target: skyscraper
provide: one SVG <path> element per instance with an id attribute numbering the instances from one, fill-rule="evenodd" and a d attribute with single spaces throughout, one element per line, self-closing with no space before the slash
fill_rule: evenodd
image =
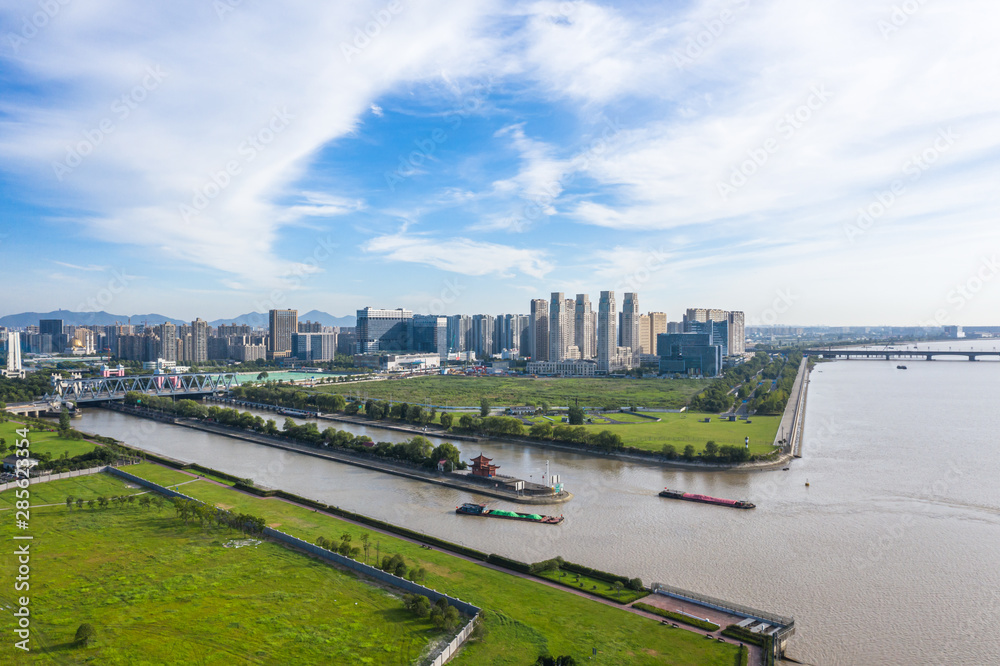
<path id="1" fill-rule="evenodd" d="M 290 357 L 292 353 L 292 334 L 297 332 L 297 310 L 282 310 L 274 309 L 269 311 L 269 329 L 267 355 L 269 359 Z"/>
<path id="2" fill-rule="evenodd" d="M 668 321 L 666 313 L 660 312 L 649 312 L 650 325 L 650 329 L 649 333 L 650 337 L 648 346 L 645 347 L 647 354 L 656 354 L 657 340 L 657 335 L 663 333 L 667 333 L 667 329 Z"/>
<path id="3" fill-rule="evenodd" d="M 400 352 L 412 350 L 413 322 L 413 311 L 400 308 L 390 310 L 367 307 L 357 311 L 357 353 L 364 354 L 376 353 L 382 351 Z"/>
<path id="4" fill-rule="evenodd" d="M 20 332 L 8 331 L 6 335 L 7 353 L 6 367 L 3 373 L 4 377 L 15 378 L 24 378 L 24 372 L 22 362 L 20 336 Z"/>
<path id="5" fill-rule="evenodd" d="M 529 335 L 531 344 L 529 352 L 532 359 L 536 361 L 549 360 L 549 318 L 548 303 L 543 299 L 533 299 L 530 304 L 529 325 Z"/>
<path id="6" fill-rule="evenodd" d="M 598 324 L 597 347 L 598 371 L 606 373 L 611 371 L 617 355 L 617 308 L 613 291 L 601 291 L 598 310 Z"/>
<path id="7" fill-rule="evenodd" d="M 577 294 L 575 306 L 575 345 L 579 348 L 581 359 L 589 359 L 595 357 L 597 338 L 596 334 L 595 317 L 588 294 Z"/>
<path id="8" fill-rule="evenodd" d="M 729 355 L 737 355 L 745 353 L 745 321 L 744 312 L 740 311 L 731 311 L 728 313 Z"/>
<path id="9" fill-rule="evenodd" d="M 635 293 L 624 293 L 622 316 L 621 346 L 628 347 L 632 349 L 633 354 L 638 354 L 641 346 L 639 334 L 639 314 L 638 295 Z"/>
<path id="10" fill-rule="evenodd" d="M 494 316 L 485 314 L 477 314 L 472 316 L 472 349 L 475 353 L 478 359 L 491 358 L 494 350 L 495 322 Z"/>
<path id="11" fill-rule="evenodd" d="M 164 322 L 159 328 L 159 333 L 161 349 L 159 355 L 164 361 L 175 362 L 178 360 L 177 353 L 177 334 L 176 325 L 171 322 Z"/>
<path id="12" fill-rule="evenodd" d="M 208 361 L 208 326 L 207 322 L 199 318 L 192 322 L 192 361 L 196 364 L 202 364 Z M 289 337 L 289 352 L 291 349 L 291 341 Z"/>
<path id="13" fill-rule="evenodd" d="M 650 315 L 639 315 L 638 320 L 638 342 L 640 346 L 636 353 L 640 354 L 652 354 L 652 347 L 650 343 L 651 319 Z"/>

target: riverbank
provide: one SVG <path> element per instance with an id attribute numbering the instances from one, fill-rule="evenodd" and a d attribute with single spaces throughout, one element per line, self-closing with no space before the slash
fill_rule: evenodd
<path id="1" fill-rule="evenodd" d="M 531 505 L 562 504 L 572 499 L 573 494 L 567 491 L 544 496 L 525 496 L 465 479 L 454 474 L 426 471 L 414 468 L 400 466 L 378 459 L 362 459 L 357 456 L 333 451 L 327 448 L 321 449 L 279 438 L 212 423 L 204 423 L 196 420 L 170 416 L 127 407 L 109 402 L 103 408 L 157 421 L 241 440 L 381 472 L 517 503 Z"/>
<path id="2" fill-rule="evenodd" d="M 804 427 L 806 396 L 811 368 L 809 364 L 809 356 L 802 359 L 775 437 L 774 446 L 782 448 L 783 452 L 782 457 L 785 461 L 801 457 L 802 431 Z"/>

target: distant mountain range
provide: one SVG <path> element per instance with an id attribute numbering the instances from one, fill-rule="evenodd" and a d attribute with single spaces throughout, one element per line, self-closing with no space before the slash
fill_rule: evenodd
<path id="1" fill-rule="evenodd" d="M 104 311 L 96 312 L 77 312 L 65 310 L 59 310 L 45 313 L 30 312 L 0 316 L 0 325 L 12 328 L 21 328 L 38 324 L 40 319 L 62 319 L 65 325 L 82 326 L 98 326 L 133 323 L 133 325 L 145 323 L 156 325 L 169 321 L 178 324 L 190 324 L 189 320 L 178 319 L 155 313 L 126 315 L 112 314 Z M 313 310 L 299 315 L 299 322 L 310 321 L 317 322 L 325 326 L 341 326 L 352 327 L 356 325 L 356 317 L 352 316 L 337 317 L 318 310 Z M 234 318 L 218 319 L 208 322 L 212 327 L 222 324 L 245 324 L 256 327 L 266 328 L 268 324 L 268 313 L 250 312 Z"/>

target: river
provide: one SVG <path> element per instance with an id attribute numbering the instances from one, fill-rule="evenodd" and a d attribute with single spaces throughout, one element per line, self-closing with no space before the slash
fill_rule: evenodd
<path id="1" fill-rule="evenodd" d="M 571 502 L 539 510 L 565 514 L 566 522 L 556 527 L 458 517 L 452 511 L 458 503 L 474 499 L 507 509 L 515 506 L 453 490 L 99 409 L 86 410 L 79 428 L 112 436 L 153 452 L 202 464 L 487 551 L 531 562 L 558 555 L 584 564 L 673 585 L 795 617 L 797 630 L 788 655 L 812 664 L 1000 664 L 1000 637 L 994 627 L 1000 612 L 1000 451 L 996 436 L 1000 426 L 997 392 L 1000 362 L 906 360 L 907 370 L 897 370 L 895 361 L 839 361 L 819 364 L 810 377 L 802 460 L 793 461 L 790 471 L 709 473 L 675 470 L 496 442 L 455 442 L 467 459 L 482 452 L 501 465 L 501 472 L 538 480 L 546 462 L 576 496 Z M 746 511 L 661 499 L 655 494 L 664 486 L 756 502 L 757 510 Z M 407 438 L 405 433 L 322 422 L 390 442 Z M 997 342 L 954 341 L 936 346 L 993 349 Z"/>

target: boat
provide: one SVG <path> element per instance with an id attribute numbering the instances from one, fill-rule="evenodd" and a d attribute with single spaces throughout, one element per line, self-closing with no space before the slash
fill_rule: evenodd
<path id="1" fill-rule="evenodd" d="M 661 497 L 713 504 L 735 508 L 746 509 L 751 509 L 755 508 L 755 504 L 742 500 L 735 500 L 720 498 L 704 495 L 685 492 L 666 488 L 658 494 Z"/>
<path id="2" fill-rule="evenodd" d="M 907 366 L 905 365 L 897 365 L 896 368 L 899 369 L 907 369 Z"/>
<path id="3" fill-rule="evenodd" d="M 564 520 L 564 516 L 549 516 L 545 515 L 524 513 L 487 508 L 485 504 L 466 503 L 455 508 L 457 514 L 471 515 L 485 517 L 492 517 L 548 524 L 559 524 Z"/>

